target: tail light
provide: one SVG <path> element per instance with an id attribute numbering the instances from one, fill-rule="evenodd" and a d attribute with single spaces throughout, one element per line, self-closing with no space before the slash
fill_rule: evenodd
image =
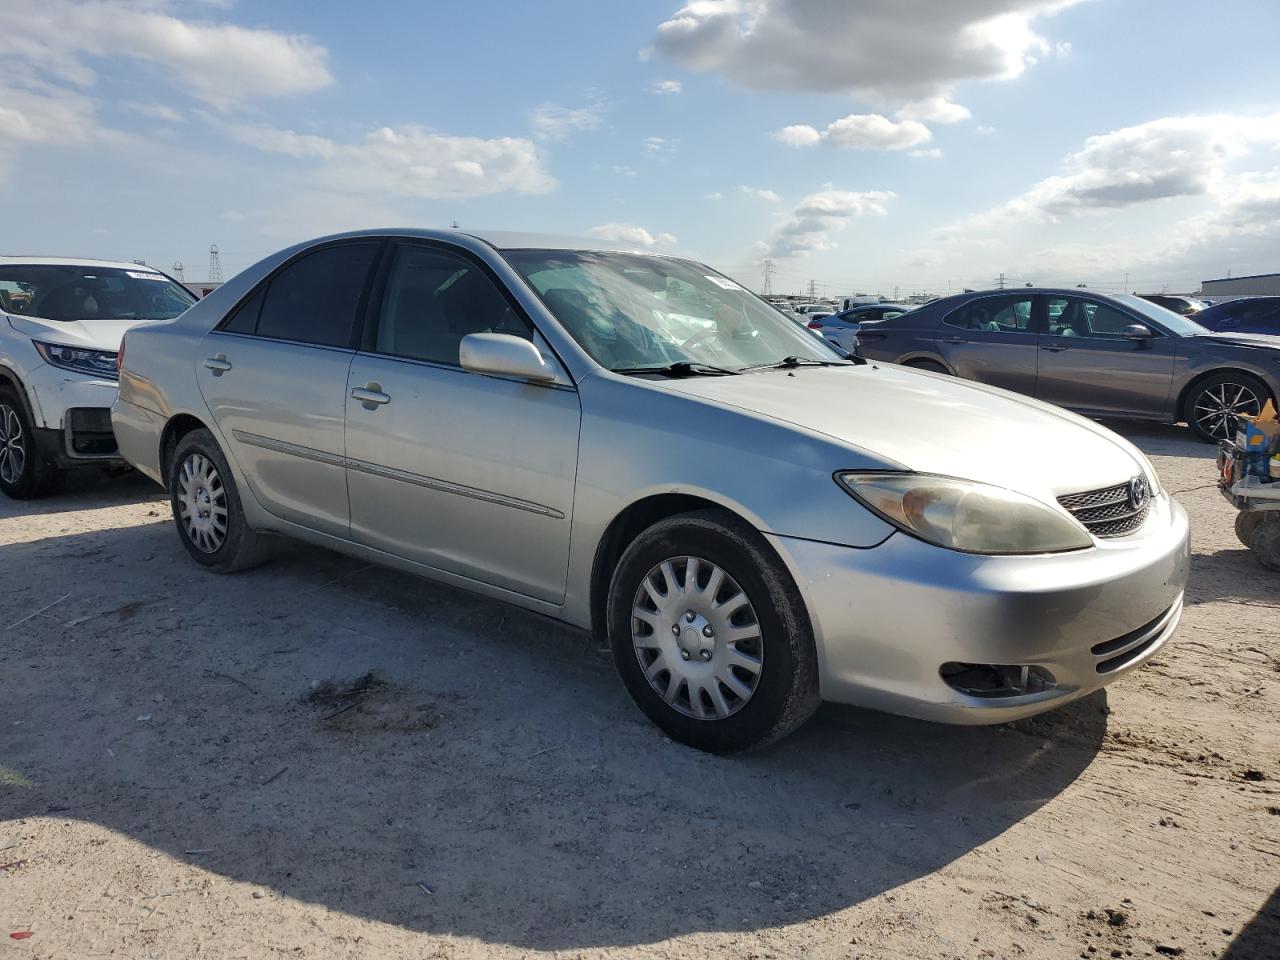
<path id="1" fill-rule="evenodd" d="M 816 330 L 823 329 L 823 323 L 819 320 L 812 320 L 807 324 L 807 328 Z"/>
<path id="2" fill-rule="evenodd" d="M 125 354 L 125 339 L 122 337 L 121 343 L 116 358 L 116 369 L 118 374 L 122 371 Z"/>

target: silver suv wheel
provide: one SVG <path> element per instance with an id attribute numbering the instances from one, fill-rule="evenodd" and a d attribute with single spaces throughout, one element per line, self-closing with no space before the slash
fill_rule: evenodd
<path id="1" fill-rule="evenodd" d="M 9 404 L 0 404 L 0 479 L 7 484 L 16 485 L 22 477 L 27 458 L 26 438 L 17 411 Z"/>

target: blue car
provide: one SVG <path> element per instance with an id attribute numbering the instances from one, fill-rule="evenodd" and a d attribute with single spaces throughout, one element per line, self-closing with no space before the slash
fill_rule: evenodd
<path id="1" fill-rule="evenodd" d="M 1214 305 L 1194 314 L 1193 318 L 1195 322 L 1215 332 L 1223 332 L 1280 335 L 1280 296 L 1243 298 Z"/>

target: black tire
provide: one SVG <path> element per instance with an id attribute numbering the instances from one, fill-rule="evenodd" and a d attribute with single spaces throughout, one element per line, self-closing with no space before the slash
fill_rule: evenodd
<path id="1" fill-rule="evenodd" d="M 950 372 L 945 366 L 938 362 L 927 359 L 917 359 L 906 362 L 905 366 L 915 369 L 947 375 L 950 375 Z"/>
<path id="2" fill-rule="evenodd" d="M 1222 440 L 1234 440 L 1238 422 L 1235 416 L 1225 416 L 1222 420 L 1212 419 L 1207 423 L 1203 420 L 1219 403 L 1218 397 L 1224 395 L 1229 402 L 1234 399 L 1234 390 L 1241 389 L 1252 395 L 1252 399 L 1234 412 L 1256 415 L 1268 399 L 1273 399 L 1269 390 L 1260 380 L 1246 373 L 1226 372 L 1210 376 L 1196 384 L 1188 393 L 1181 415 L 1197 438 L 1205 442 L 1216 443 Z"/>
<path id="3" fill-rule="evenodd" d="M 1249 545 L 1256 558 L 1263 567 L 1280 573 L 1280 511 L 1268 511 L 1260 514 L 1260 520 L 1253 528 Z"/>
<path id="4" fill-rule="evenodd" d="M 207 429 L 197 429 L 186 434 L 178 442 L 169 467 L 168 486 L 174 522 L 184 546 L 195 561 L 211 571 L 224 574 L 246 570 L 267 560 L 273 551 L 273 539 L 257 533 L 247 525 L 232 473 L 220 448 L 212 434 Z M 201 508 L 201 527 L 206 535 L 190 531 L 183 515 L 197 504 L 185 496 L 187 490 L 204 496 L 202 505 L 209 509 L 208 519 Z M 224 528 L 220 531 L 211 516 L 216 510 L 225 513 Z M 205 472 L 206 464 L 213 470 L 212 475 Z M 196 481 L 197 474 L 209 482 Z M 184 479 L 184 472 L 190 468 L 192 472 Z"/>
<path id="5" fill-rule="evenodd" d="M 1240 511 L 1236 517 L 1234 527 L 1237 538 L 1247 548 L 1251 548 L 1253 531 L 1262 519 L 1262 514 L 1257 511 Z"/>
<path id="6" fill-rule="evenodd" d="M 41 454 L 35 440 L 33 428 L 22 400 L 11 387 L 0 388 L 0 490 L 14 500 L 38 499 L 54 492 L 59 488 L 65 474 Z"/>
<path id="7" fill-rule="evenodd" d="M 756 531 L 732 515 L 715 509 L 678 515 L 656 523 L 639 535 L 622 556 L 612 578 L 608 600 L 609 637 L 616 667 L 631 696 L 646 715 L 673 739 L 708 752 L 729 753 L 759 748 L 793 731 L 808 719 L 819 705 L 817 660 L 811 624 L 797 588 L 780 561 Z M 749 601 L 759 627 L 756 643 L 762 662 L 752 692 L 728 716 L 700 719 L 673 707 L 650 682 L 633 640 L 633 605 L 646 577 L 665 560 L 689 557 L 720 567 L 738 585 Z M 727 645 L 716 639 L 714 656 L 726 656 Z M 698 691 L 700 703 L 710 706 L 711 700 Z M 722 699 L 733 691 L 727 687 L 718 687 Z M 684 686 L 686 703 L 693 694 L 690 686 Z"/>

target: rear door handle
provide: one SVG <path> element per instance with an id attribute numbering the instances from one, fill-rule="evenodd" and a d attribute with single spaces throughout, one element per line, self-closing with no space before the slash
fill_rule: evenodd
<path id="1" fill-rule="evenodd" d="M 1060 345 L 1041 345 L 1041 349 L 1051 352 L 1060 352 L 1070 349 L 1066 346 Z"/>
<path id="2" fill-rule="evenodd" d="M 362 402 L 365 409 L 372 410 L 381 405 L 387 404 L 391 399 L 389 395 L 381 391 L 380 383 L 371 382 L 362 388 L 357 387 L 351 390 L 351 397 Z"/>
<path id="3" fill-rule="evenodd" d="M 208 369 L 212 371 L 214 376 L 221 376 L 223 373 L 232 369 L 232 364 L 227 361 L 225 354 L 220 353 L 212 357 L 206 358 L 203 365 Z"/>

